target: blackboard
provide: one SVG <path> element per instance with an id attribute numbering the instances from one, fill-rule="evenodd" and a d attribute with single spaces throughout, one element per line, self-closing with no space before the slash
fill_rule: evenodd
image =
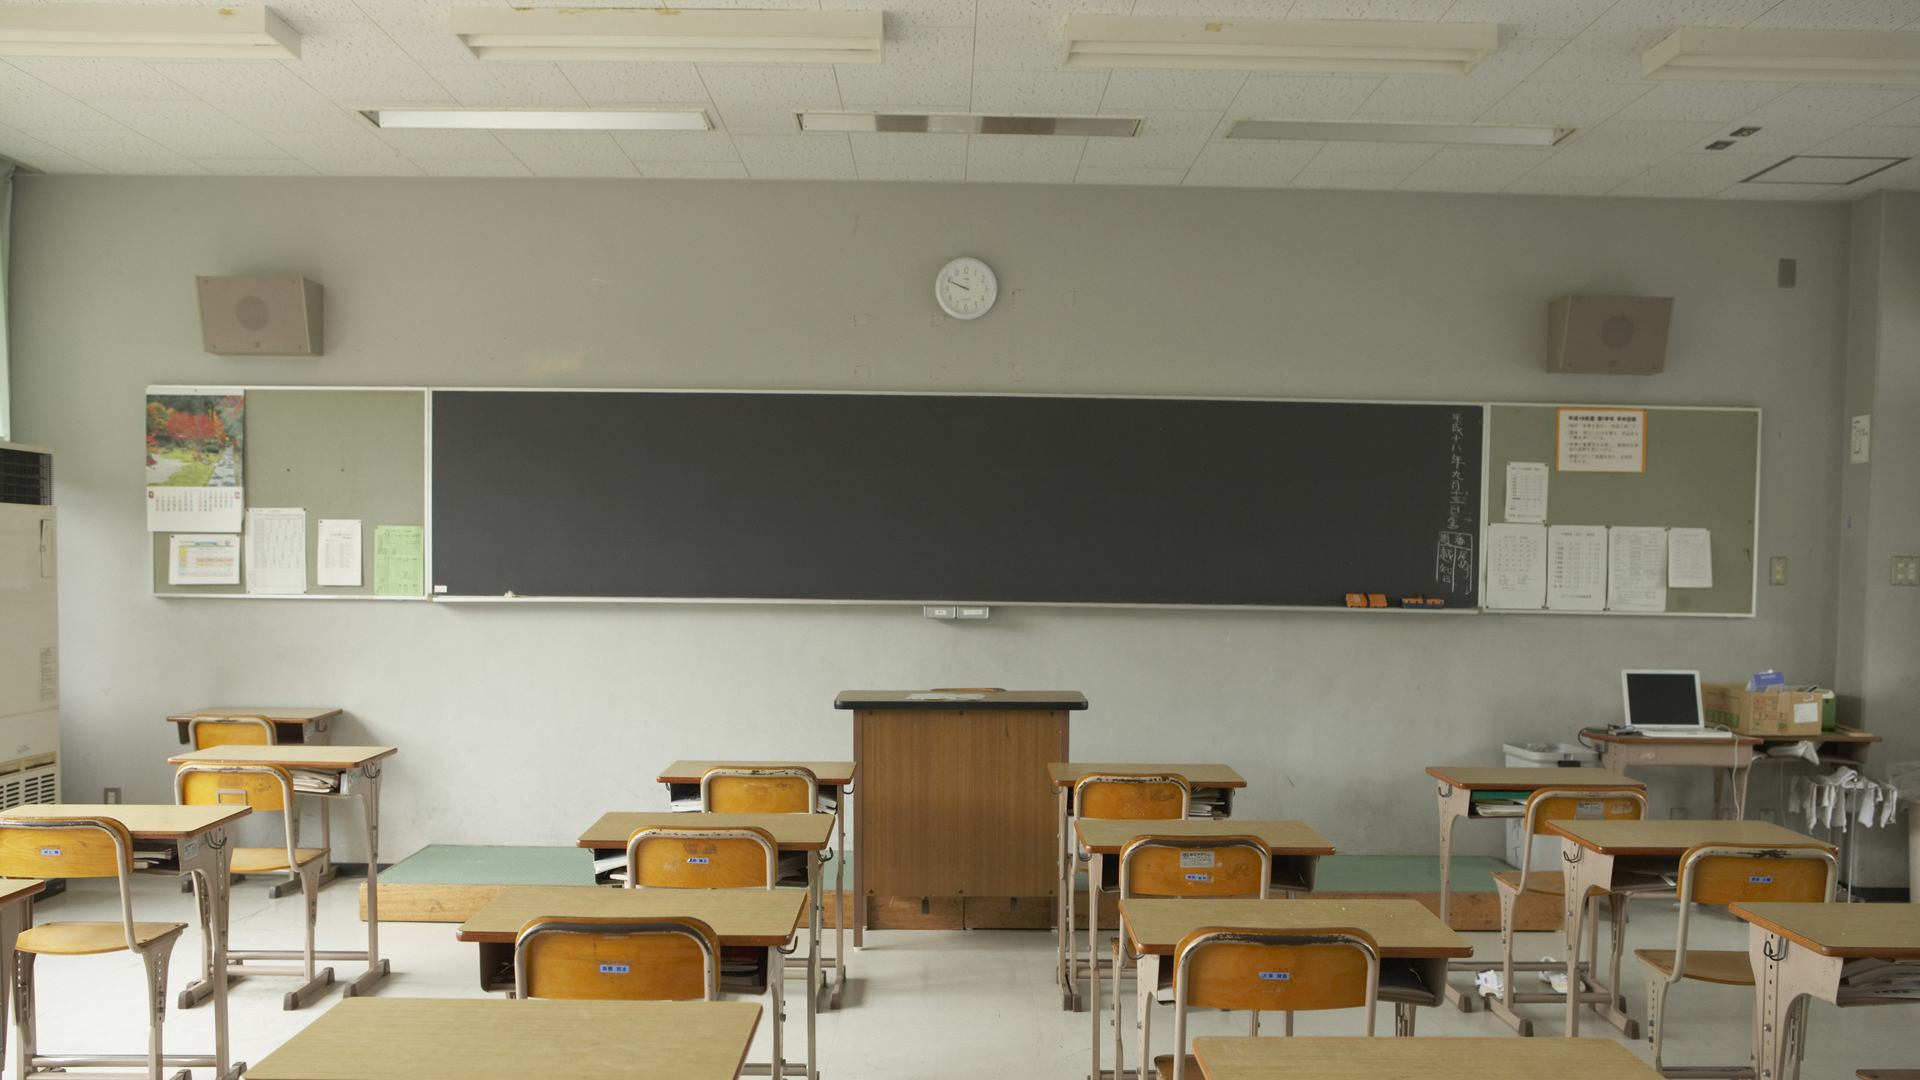
<path id="1" fill-rule="evenodd" d="M 1289 606 L 1340 606 L 1349 591 L 1444 597 L 1448 609 L 1475 607 L 1484 405 L 970 395 L 435 390 L 432 397 L 431 563 L 434 592 L 446 598 L 519 596 L 691 599 Z"/>

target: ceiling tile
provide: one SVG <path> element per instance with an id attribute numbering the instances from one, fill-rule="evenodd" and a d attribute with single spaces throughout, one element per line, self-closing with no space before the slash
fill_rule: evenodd
<path id="1" fill-rule="evenodd" d="M 1064 61 L 1064 31 L 1067 13 L 1123 15 L 1129 13 L 1133 0 L 989 0 L 977 7 L 974 44 L 976 69 L 983 70 L 1059 71 Z"/>
<path id="2" fill-rule="evenodd" d="M 1757 201 L 1815 201 L 1845 188 L 1838 186 L 1822 186 L 1816 185 L 1800 186 L 1747 184 L 1735 184 L 1716 193 L 1717 198 Z"/>
<path id="3" fill-rule="evenodd" d="M 1473 118 L 1483 114 L 1558 51 L 1562 42 L 1545 40 L 1518 40 L 1507 44 L 1467 76 L 1389 76 L 1359 108 L 1358 113 L 1407 117 Z"/>
<path id="4" fill-rule="evenodd" d="M 1788 86 L 1779 84 L 1698 81 L 1662 81 L 1616 114 L 1614 118 L 1623 120 L 1732 122 L 1788 91 Z"/>
<path id="5" fill-rule="evenodd" d="M 1324 143 L 1264 142 L 1213 142 L 1204 148 L 1189 171 L 1185 184 L 1189 186 L 1234 186 L 1283 187 L 1324 147 Z"/>
<path id="6" fill-rule="evenodd" d="M 17 129 L 0 125 L 0 154 L 18 162 L 49 173 L 98 173 L 102 170 L 50 145 L 43 141 Z"/>
<path id="7" fill-rule="evenodd" d="M 1920 17 L 1920 9 L 1910 0 L 1782 0 L 1747 25 L 1755 29 L 1809 29 L 1859 31 L 1896 31 L 1908 27 Z"/>
<path id="8" fill-rule="evenodd" d="M 1643 94 L 1649 87 L 1645 84 L 1565 84 L 1528 82 L 1517 87 L 1484 113 L 1478 120 L 1491 124 L 1537 124 L 1576 128 L 1590 126 L 1609 117 Z"/>
<path id="9" fill-rule="evenodd" d="M 504 158 L 488 160 L 474 159 L 415 159 L 414 163 L 428 176 L 439 177 L 529 177 L 534 174 L 517 159 L 510 156 Z"/>
<path id="10" fill-rule="evenodd" d="M 1589 26 L 1597 16 L 1611 6 L 1616 0 L 1457 0 L 1440 20 L 1447 23 L 1494 23 L 1500 26 L 1503 37 L 1510 33 L 1521 39 L 1570 39 Z"/>
<path id="11" fill-rule="evenodd" d="M 1292 179 L 1289 186 L 1297 188 L 1344 189 L 1365 189 L 1384 190 L 1396 187 L 1405 179 L 1405 174 L 1385 173 L 1353 173 L 1317 172 L 1303 170 Z"/>
<path id="12" fill-rule="evenodd" d="M 100 110 L 171 150 L 190 158 L 281 158 L 287 156 L 284 151 L 213 107 L 198 100 L 162 100 L 141 99 L 98 102 Z"/>
<path id="13" fill-rule="evenodd" d="M 1808 153 L 1828 155 L 1865 156 L 1920 157 L 1920 127 L 1867 126 L 1863 125 L 1848 130 L 1826 141 L 1809 148 Z"/>
<path id="14" fill-rule="evenodd" d="M 82 131 L 51 131 L 34 134 L 45 143 L 111 173 L 126 175 L 160 175 L 205 174 L 207 170 L 180 155 L 137 133 L 122 129 L 115 131 L 88 130 Z"/>
<path id="15" fill-rule="evenodd" d="M 118 59 L 41 57 L 10 57 L 6 62 L 60 91 L 83 101 L 106 99 L 192 99 L 193 94 L 141 60 Z"/>
<path id="16" fill-rule="evenodd" d="M 1294 0 L 1136 0 L 1130 14 L 1140 17 L 1205 19 L 1235 19 L 1278 20 L 1286 17 L 1294 4 Z"/>
<path id="17" fill-rule="evenodd" d="M 1740 123 L 1748 125 L 1791 124 L 1827 125 L 1842 128 L 1874 120 L 1889 111 L 1920 98 L 1920 89 L 1891 89 L 1867 87 L 1835 88 L 1796 86 L 1738 118 Z"/>
<path id="18" fill-rule="evenodd" d="M 697 161 L 637 162 L 636 166 L 643 177 L 671 179 L 748 179 L 749 175 L 745 166 L 738 159 L 730 161 Z"/>
<path id="19" fill-rule="evenodd" d="M 1003 71 L 981 70 L 974 73 L 971 106 L 976 113 L 997 114 L 1086 115 L 1097 113 L 1108 77 L 1105 71 L 1087 72 Z"/>
<path id="20" fill-rule="evenodd" d="M 372 23 L 331 22 L 312 24 L 314 32 L 303 37 L 300 61 L 282 61 L 302 80 L 331 99 L 364 108 L 389 107 L 411 104 L 452 103 L 452 96 L 435 81 L 384 32 Z"/>
<path id="21" fill-rule="evenodd" d="M 1455 0 L 1297 0 L 1288 13 L 1289 18 L 1307 20 L 1375 20 L 1432 22 L 1440 19 L 1452 5 Z"/>
<path id="22" fill-rule="evenodd" d="M 1737 145 L 1726 149 L 1733 153 L 1768 156 L 1782 156 L 1810 151 L 1814 147 L 1842 134 L 1849 128 L 1844 124 L 1793 123 L 1780 122 L 1762 125 L 1755 134 L 1731 140 Z M 1729 134 L 1733 125 L 1724 123 L 1719 130 Z"/>
<path id="23" fill-rule="evenodd" d="M 1101 111 L 1178 110 L 1219 112 L 1232 103 L 1247 80 L 1247 73 L 1222 71 L 1186 71 L 1139 69 L 1117 69 L 1112 71 L 1099 104 Z"/>
<path id="24" fill-rule="evenodd" d="M 848 135 L 854 160 L 862 166 L 870 164 L 930 164 L 964 166 L 967 158 L 967 136 L 961 134 L 889 133 L 855 133 Z"/>
<path id="25" fill-rule="evenodd" d="M 592 107 L 667 103 L 702 102 L 709 100 L 709 93 L 695 66 L 688 63 L 563 62 L 556 65 L 561 73 L 585 102 Z"/>
<path id="26" fill-rule="evenodd" d="M 40 130 L 121 130 L 121 125 L 110 117 L 16 68 L 0 64 L 0 123 L 29 132 Z"/>
<path id="27" fill-rule="evenodd" d="M 339 175 L 344 167 L 364 163 L 371 168 L 396 169 L 407 160 L 368 128 L 357 132 L 308 132 L 264 133 L 266 138 L 290 154 L 329 175 Z"/>
<path id="28" fill-rule="evenodd" d="M 621 131 L 612 133 L 614 140 L 636 164 L 675 161 L 690 164 L 739 164 L 739 158 L 732 141 L 725 132 L 663 132 Z"/>
<path id="29" fill-rule="evenodd" d="M 1589 29 L 1564 45 L 1530 75 L 1534 80 L 1567 83 L 1644 83 L 1642 55 L 1666 35 L 1658 31 L 1642 31 L 1629 28 L 1604 31 Z"/>
<path id="30" fill-rule="evenodd" d="M 1771 161 L 1746 155 L 1703 153 L 1676 154 L 1621 184 L 1613 193 L 1624 196 L 1701 198 L 1714 194 L 1766 167 Z"/>
<path id="31" fill-rule="evenodd" d="M 367 18 L 367 13 L 352 0 L 275 0 L 271 5 L 272 10 L 283 19 L 292 22 L 339 21 L 359 21 Z"/>
<path id="32" fill-rule="evenodd" d="M 1542 175 L 1537 170 L 1508 184 L 1505 190 L 1510 193 L 1574 196 L 1604 195 L 1620 184 L 1622 180 L 1611 178 Z"/>
<path id="33" fill-rule="evenodd" d="M 1649 164 L 1675 153 L 1700 148 L 1726 130 L 1725 125 L 1713 123 L 1682 123 L 1610 119 L 1577 131 L 1562 142 L 1559 146 L 1615 154 L 1623 159 L 1638 160 Z"/>
<path id="34" fill-rule="evenodd" d="M 256 131 L 361 132 L 367 123 L 345 107 L 330 100 L 299 79 L 292 71 L 278 63 L 231 63 L 198 61 L 168 63 L 159 68 L 166 76 L 222 112 Z"/>
<path id="35" fill-rule="evenodd" d="M 318 174 L 312 167 L 292 157 L 283 156 L 276 158 L 243 158 L 233 159 L 199 158 L 194 163 L 216 175 L 233 176 L 312 176 Z"/>
<path id="36" fill-rule="evenodd" d="M 421 65 L 448 65 L 474 61 L 474 55 L 450 30 L 448 9 L 450 5 L 423 3 L 419 0 L 355 0 L 357 6 L 402 50 Z M 477 0 L 457 0 L 460 6 L 509 6 Z"/>
<path id="37" fill-rule="evenodd" d="M 1248 78 L 1228 109 L 1229 118 L 1296 119 L 1348 119 L 1385 80 L 1378 77 L 1254 76 Z"/>
<path id="38" fill-rule="evenodd" d="M 798 134 L 795 112 L 809 110 L 837 111 L 844 108 L 832 66 L 789 66 L 705 64 L 698 70 L 728 131 L 734 134 Z"/>
<path id="39" fill-rule="evenodd" d="M 966 168 L 965 164 L 893 162 L 863 162 L 857 162 L 858 176 L 864 180 L 903 181 L 934 181 L 943 182 L 962 181 L 966 179 Z"/>
<path id="40" fill-rule="evenodd" d="M 489 131 L 468 130 L 382 129 L 375 132 L 376 137 L 401 155 L 417 162 L 426 159 L 483 161 L 488 160 L 513 160 L 513 154 Z"/>
<path id="41" fill-rule="evenodd" d="M 1187 172 L 1186 168 L 1116 168 L 1083 165 L 1077 172 L 1075 179 L 1077 183 L 1121 185 L 1145 185 L 1168 186 L 1182 184 Z"/>
<path id="42" fill-rule="evenodd" d="M 1548 150 L 1517 148 L 1474 148 L 1449 146 L 1441 149 L 1412 171 L 1401 186 L 1431 190 L 1498 191 L 1544 161 L 1552 152 Z"/>
<path id="43" fill-rule="evenodd" d="M 1877 125 L 1908 126 L 1920 126 L 1920 97 L 1890 109 L 1871 118 L 1870 122 Z"/>
<path id="44" fill-rule="evenodd" d="M 969 135 L 967 174 L 968 181 L 1055 183 L 1070 183 L 1077 171 L 1088 139 L 1075 137 L 1048 137 Z"/>
<path id="45" fill-rule="evenodd" d="M 844 135 L 752 135 L 734 137 L 734 143 L 749 174 L 754 179 L 856 179 L 857 175 L 848 140 Z"/>
<path id="46" fill-rule="evenodd" d="M 847 107 L 883 103 L 966 108 L 969 101 L 972 76 L 972 29 L 964 27 L 904 27 L 888 33 L 883 65 L 835 65 L 841 98 Z"/>
<path id="47" fill-rule="evenodd" d="M 1405 175 L 1436 154 L 1442 147 L 1432 144 L 1348 142 L 1328 142 L 1306 167 L 1309 171 L 1343 173 L 1379 172 Z"/>
<path id="48" fill-rule="evenodd" d="M 1131 138 L 1089 137 L 1081 167 L 1118 168 L 1177 168 L 1183 170 L 1190 166 L 1220 126 L 1221 118 L 1218 112 L 1171 112 L 1151 111 L 1145 113 L 1139 133 Z"/>
<path id="49" fill-rule="evenodd" d="M 640 175 L 634 165 L 607 132 L 496 132 L 496 138 L 538 177 L 631 177 Z"/>
<path id="50" fill-rule="evenodd" d="M 915 26 L 972 27 L 976 21 L 975 0 L 888 0 L 884 3 L 879 0 L 820 0 L 820 9 L 828 11 L 870 11 L 883 8 L 889 28 L 896 25 Z"/>
<path id="51" fill-rule="evenodd" d="M 1608 151 L 1600 150 L 1587 151 L 1575 145 L 1557 150 L 1527 175 L 1557 177 L 1573 177 L 1610 180 L 1616 183 L 1643 172 L 1649 163 L 1645 159 L 1625 158 Z"/>
<path id="52" fill-rule="evenodd" d="M 580 109 L 588 104 L 554 63 L 485 63 L 471 60 L 464 64 L 428 68 L 426 72 L 464 108 L 500 109 L 548 108 L 559 109 Z"/>
<path id="53" fill-rule="evenodd" d="M 1673 27 L 1738 27 L 1746 25 L 1779 0 L 1619 0 L 1596 18 L 1593 29 L 1602 32 L 1621 29 L 1632 29 L 1644 34 L 1664 37 Z"/>

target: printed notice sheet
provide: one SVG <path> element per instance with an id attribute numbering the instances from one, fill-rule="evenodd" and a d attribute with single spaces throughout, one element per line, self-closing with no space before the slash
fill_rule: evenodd
<path id="1" fill-rule="evenodd" d="M 1549 469 L 1545 463 L 1509 462 L 1506 467 L 1505 509 L 1504 516 L 1506 521 L 1512 523 L 1544 523 L 1546 519 Z"/>
<path id="2" fill-rule="evenodd" d="M 321 519 L 318 526 L 317 545 L 317 584 L 321 586 L 362 586 L 361 521 L 356 519 Z"/>
<path id="3" fill-rule="evenodd" d="M 1548 577 L 1546 603 L 1549 610 L 1598 611 L 1605 609 L 1607 574 L 1607 529 L 1603 526 L 1577 526 L 1555 525 L 1548 528 Z"/>
<path id="4" fill-rule="evenodd" d="M 147 395 L 145 462 L 148 531 L 241 532 L 244 503 L 243 462 L 244 396 L 240 391 L 215 393 Z"/>
<path id="5" fill-rule="evenodd" d="M 302 594 L 306 592 L 306 511 L 301 508 L 252 508 L 248 510 L 245 546 L 246 587 L 250 594 Z"/>
<path id="6" fill-rule="evenodd" d="M 1607 409 L 1559 408 L 1558 415 L 1556 466 L 1559 471 L 1582 472 L 1645 472 L 1646 409 Z"/>
<path id="7" fill-rule="evenodd" d="M 1488 525 L 1486 603 L 1488 608 L 1537 610 L 1545 605 L 1547 580 L 1547 529 L 1542 524 L 1495 524 Z"/>
<path id="8" fill-rule="evenodd" d="M 1668 588 L 1709 588 L 1713 586 L 1710 530 L 1698 528 L 1673 528 L 1668 530 Z"/>
<path id="9" fill-rule="evenodd" d="M 424 528 L 420 526 L 383 526 L 375 526 L 374 557 L 374 585 L 376 595 L 407 596 L 425 595 L 424 554 Z"/>
<path id="10" fill-rule="evenodd" d="M 176 534 L 169 537 L 169 558 L 168 583 L 172 585 L 240 584 L 240 537 L 235 534 Z"/>
<path id="11" fill-rule="evenodd" d="M 1614 611 L 1637 612 L 1664 612 L 1666 607 L 1667 571 L 1667 536 L 1664 528 L 1616 526 L 1609 530 L 1608 609 Z"/>

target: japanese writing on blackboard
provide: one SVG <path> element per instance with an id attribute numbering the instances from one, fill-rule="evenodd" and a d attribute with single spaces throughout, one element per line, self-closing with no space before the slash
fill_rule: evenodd
<path id="1" fill-rule="evenodd" d="M 1464 421 L 1461 412 L 1453 412 L 1450 419 L 1448 461 L 1448 505 L 1445 530 L 1440 532 L 1435 569 L 1435 581 L 1446 586 L 1449 593 L 1472 592 L 1476 579 L 1476 569 L 1473 551 L 1473 531 L 1463 529 L 1463 524 L 1472 522 L 1473 483 L 1469 479 L 1469 463 L 1463 455 Z"/>

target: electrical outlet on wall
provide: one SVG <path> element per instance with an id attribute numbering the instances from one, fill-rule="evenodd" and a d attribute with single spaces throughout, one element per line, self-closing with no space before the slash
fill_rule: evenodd
<path id="1" fill-rule="evenodd" d="M 118 787 L 105 787 L 103 790 L 103 803 L 109 805 L 117 805 L 122 803 L 122 789 Z"/>
<path id="2" fill-rule="evenodd" d="M 1770 557 L 1769 564 L 1769 584 L 1773 586 L 1785 586 L 1788 582 L 1788 558 L 1781 556 Z"/>
<path id="3" fill-rule="evenodd" d="M 1897 586 L 1920 586 L 1920 556 L 1893 556 L 1892 561 L 1891 584 Z"/>

